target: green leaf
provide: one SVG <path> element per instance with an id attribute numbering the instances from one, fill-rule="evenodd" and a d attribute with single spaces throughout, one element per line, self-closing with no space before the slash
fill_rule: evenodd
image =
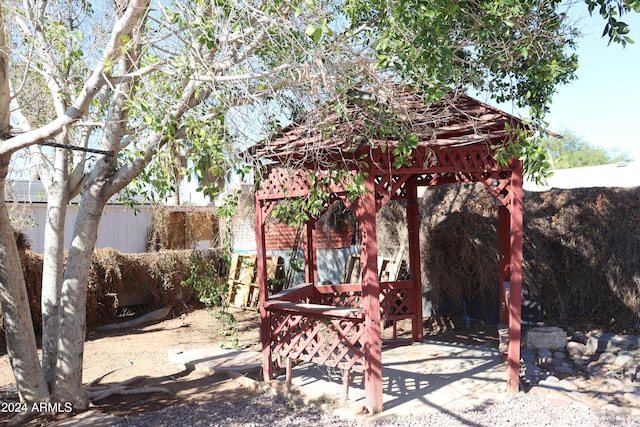
<path id="1" fill-rule="evenodd" d="M 316 32 L 317 28 L 315 24 L 311 23 L 309 24 L 308 24 L 305 30 L 305 35 L 309 36 L 307 37 L 312 37 L 315 32 Z"/>
<path id="2" fill-rule="evenodd" d="M 321 40 L 323 33 L 322 29 L 317 27 L 313 34 L 312 39 L 315 43 L 317 43 Z"/>

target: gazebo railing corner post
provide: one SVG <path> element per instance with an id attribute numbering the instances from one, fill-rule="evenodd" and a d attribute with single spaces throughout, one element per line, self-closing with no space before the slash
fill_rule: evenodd
<path id="1" fill-rule="evenodd" d="M 510 254 L 510 282 L 509 309 L 509 336 L 508 359 L 508 373 L 507 388 L 509 392 L 515 393 L 519 392 L 519 385 L 521 333 L 522 287 L 522 261 L 523 239 L 523 193 L 522 160 L 514 160 L 512 164 L 513 168 L 511 180 L 510 196 L 510 243 L 511 247 Z"/>
<path id="2" fill-rule="evenodd" d="M 273 379 L 273 364 L 271 346 L 271 314 L 266 309 L 264 304 L 268 296 L 266 262 L 266 243 L 264 222 L 266 217 L 264 204 L 256 192 L 255 199 L 255 216 L 256 238 L 256 262 L 257 278 L 259 290 L 259 307 L 261 322 L 260 326 L 263 361 L 263 377 L 265 381 L 269 381 Z"/>
<path id="3" fill-rule="evenodd" d="M 365 384 L 365 398 L 367 410 L 373 413 L 381 412 L 383 408 L 382 377 L 382 347 L 380 301 L 380 284 L 378 274 L 377 255 L 376 209 L 375 186 L 372 172 L 365 181 L 367 190 L 359 200 L 357 211 L 358 220 L 361 225 L 361 265 L 362 271 L 361 276 L 365 334 L 365 368 L 364 372 Z"/>
<path id="4" fill-rule="evenodd" d="M 420 342 L 424 339 L 422 304 L 422 292 L 420 244 L 420 226 L 417 184 L 415 177 L 412 177 L 407 183 L 407 209 L 406 207 L 408 226 L 409 264 L 413 286 L 415 316 L 412 318 L 412 338 L 414 342 Z"/>

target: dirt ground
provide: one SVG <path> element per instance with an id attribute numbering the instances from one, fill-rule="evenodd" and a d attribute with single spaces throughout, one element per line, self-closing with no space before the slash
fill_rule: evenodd
<path id="1" fill-rule="evenodd" d="M 129 387 L 163 387 L 171 393 L 153 393 L 129 395 L 114 395 L 95 403 L 95 410 L 120 415 L 156 410 L 172 405 L 201 401 L 228 401 L 247 397 L 252 391 L 241 382 L 225 376 L 207 376 L 195 371 L 184 370 L 168 361 L 168 351 L 180 348 L 185 350 L 217 345 L 221 340 L 230 345 L 230 336 L 220 337 L 220 323 L 212 313 L 202 308 L 196 308 L 178 317 L 142 327 L 105 332 L 89 332 L 85 346 L 83 382 L 87 384 L 106 374 L 97 385 L 110 386 L 135 377 L 142 377 Z M 256 310 L 231 309 L 237 320 L 239 344 L 240 349 L 259 350 L 259 315 Z M 3 353 L 0 357 L 0 401 L 5 402 L 15 399 L 15 394 L 10 391 L 15 382 L 7 355 Z M 7 413 L 0 413 L 0 425 L 7 422 L 9 418 Z M 31 421 L 32 426 L 46 423 L 44 417 Z M 56 420 L 66 417 L 61 413 Z"/>
<path id="2" fill-rule="evenodd" d="M 167 406 L 206 401 L 226 402 L 244 398 L 256 392 L 246 382 L 226 376 L 208 376 L 196 371 L 183 370 L 169 361 L 167 352 L 180 348 L 186 350 L 218 345 L 221 341 L 230 347 L 231 338 L 212 313 L 203 308 L 195 308 L 180 316 L 146 326 L 106 332 L 89 332 L 85 348 L 83 382 L 87 384 L 106 374 L 100 381 L 99 385 L 111 386 L 134 377 L 142 377 L 129 387 L 162 387 L 168 389 L 170 393 L 150 393 L 130 395 L 115 395 L 95 402 L 95 410 L 122 416 L 161 409 Z M 481 344 L 497 340 L 490 328 L 452 329 L 450 321 L 441 320 L 438 324 L 427 324 L 425 330 L 426 335 L 436 335 L 438 339 L 475 344 Z M 260 351 L 259 313 L 255 310 L 233 308 L 229 311 L 235 316 L 238 334 L 238 345 L 240 349 Z M 7 355 L 0 355 L 0 400 L 6 402 L 16 398 L 15 392 L 11 392 L 14 381 Z M 29 425 L 43 425 L 65 418 L 69 414 L 58 414 L 53 419 L 42 416 L 30 421 Z M 397 329 L 398 336 L 408 336 L 408 329 L 401 322 Z M 0 412 L 0 425 L 8 422 L 10 414 Z M 390 335 L 393 328 L 385 328 L 384 335 Z"/>

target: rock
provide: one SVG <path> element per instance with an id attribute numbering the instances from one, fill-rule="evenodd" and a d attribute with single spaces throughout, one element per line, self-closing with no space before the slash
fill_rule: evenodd
<path id="1" fill-rule="evenodd" d="M 640 358 L 639 358 L 629 365 L 624 375 L 624 379 L 627 384 L 631 384 L 637 381 L 640 382 Z M 640 388 L 637 392 L 640 393 Z"/>
<path id="2" fill-rule="evenodd" d="M 605 395 L 597 395 L 593 399 L 598 406 L 602 408 L 609 404 L 609 401 Z"/>
<path id="3" fill-rule="evenodd" d="M 621 352 L 615 359 L 613 363 L 614 365 L 622 367 L 635 360 L 635 359 L 634 355 L 628 352 Z"/>
<path id="4" fill-rule="evenodd" d="M 631 385 L 635 382 L 637 378 L 637 374 L 636 369 L 631 369 L 624 372 L 623 380 L 626 384 Z"/>
<path id="5" fill-rule="evenodd" d="M 538 351 L 538 358 L 541 359 L 547 358 L 551 358 L 553 357 L 553 353 L 549 350 L 545 348 L 543 348 Z"/>
<path id="6" fill-rule="evenodd" d="M 566 391 L 578 391 L 578 386 L 572 382 L 565 379 L 562 379 L 558 384 L 559 387 Z"/>
<path id="7" fill-rule="evenodd" d="M 640 394 L 636 392 L 637 393 L 632 393 L 628 392 L 623 394 L 623 398 L 631 404 L 631 406 L 636 406 L 634 407 L 640 408 Z"/>
<path id="8" fill-rule="evenodd" d="M 550 389 L 545 387 L 536 385 L 536 386 L 531 387 L 531 388 L 528 393 L 530 395 L 546 398 L 550 392 Z"/>
<path id="9" fill-rule="evenodd" d="M 220 373 L 236 372 L 243 374 L 254 373 L 259 372 L 262 368 L 263 364 L 261 352 L 253 351 L 239 351 L 222 349 L 218 347 L 204 347 L 196 349 L 186 350 L 179 348 L 173 349 L 168 352 L 168 358 L 171 363 L 183 369 L 193 369 L 211 376 Z"/>
<path id="10" fill-rule="evenodd" d="M 525 362 L 521 368 L 521 376 L 524 382 L 528 384 L 536 384 L 541 378 L 542 372 L 539 367 L 532 363 Z"/>
<path id="11" fill-rule="evenodd" d="M 566 357 L 566 353 L 561 351 L 557 351 L 553 353 L 553 357 L 556 359 L 562 360 Z"/>
<path id="12" fill-rule="evenodd" d="M 602 407 L 602 410 L 606 412 L 617 413 L 619 413 L 623 410 L 614 403 L 608 403 Z"/>
<path id="13" fill-rule="evenodd" d="M 538 360 L 538 366 L 539 366 L 546 369 L 552 369 L 557 367 L 560 366 L 561 361 L 557 359 L 550 357 L 543 357 Z"/>
<path id="14" fill-rule="evenodd" d="M 527 348 L 536 349 L 545 349 L 554 350 L 565 349 L 567 342 L 567 333 L 560 328 L 556 327 L 538 327 L 531 329 L 527 332 L 525 340 Z"/>
<path id="15" fill-rule="evenodd" d="M 572 373 L 574 371 L 573 370 L 570 366 L 565 364 L 562 364 L 554 369 L 558 373 L 567 375 Z"/>
<path id="16" fill-rule="evenodd" d="M 575 401 L 572 395 L 573 391 L 566 392 L 570 390 L 565 390 L 561 381 L 554 377 L 549 377 L 548 379 L 540 382 L 537 386 L 533 386 L 529 391 L 528 394 L 538 397 L 544 398 L 546 401 L 555 406 L 564 406 Z"/>
<path id="17" fill-rule="evenodd" d="M 625 390 L 625 384 L 620 380 L 616 378 L 607 378 L 602 381 L 601 386 L 604 390 L 611 393 L 612 392 L 617 392 Z"/>
<path id="18" fill-rule="evenodd" d="M 614 352 L 618 352 L 621 350 L 635 349 L 640 348 L 640 336 L 630 335 L 620 335 L 612 333 L 601 333 L 589 337 L 586 344 L 589 353 L 593 354 L 605 351 Z"/>
<path id="19" fill-rule="evenodd" d="M 573 342 L 582 344 L 586 344 L 588 339 L 588 336 L 582 333 L 576 333 L 572 335 L 570 339 L 570 342 Z"/>
<path id="20" fill-rule="evenodd" d="M 524 362 L 535 363 L 536 361 L 536 354 L 534 350 L 526 348 L 522 348 L 521 351 L 521 358 Z"/>
<path id="21" fill-rule="evenodd" d="M 581 367 L 587 364 L 588 364 L 589 361 L 584 359 L 585 358 L 577 358 L 573 359 L 573 364 L 576 366 Z"/>
<path id="22" fill-rule="evenodd" d="M 616 359 L 616 355 L 610 352 L 605 352 L 600 355 L 598 359 L 598 363 L 603 364 L 609 364 L 613 363 Z"/>
<path id="23" fill-rule="evenodd" d="M 586 372 L 587 376 L 592 379 L 600 379 L 604 377 L 604 372 L 602 366 L 596 362 L 591 362 L 587 367 Z"/>
<path id="24" fill-rule="evenodd" d="M 579 358 L 583 356 L 587 351 L 587 346 L 583 343 L 572 341 L 571 341 L 567 343 L 566 348 L 567 353 L 573 358 Z"/>
<path id="25" fill-rule="evenodd" d="M 114 324 L 109 324 L 100 326 L 95 329 L 101 331 L 110 331 L 142 326 L 152 323 L 155 323 L 164 319 L 168 316 L 171 311 L 171 307 L 165 307 L 140 316 L 131 320 Z"/>

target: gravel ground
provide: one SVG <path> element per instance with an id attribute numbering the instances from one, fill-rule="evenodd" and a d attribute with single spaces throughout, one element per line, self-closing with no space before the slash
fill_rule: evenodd
<path id="1" fill-rule="evenodd" d="M 315 426 L 352 427 L 365 425 L 372 426 L 427 426 L 431 427 L 480 426 L 502 427 L 525 426 L 575 427 L 604 426 L 614 426 L 619 427 L 640 426 L 640 420 L 614 413 L 597 411 L 578 404 L 572 404 L 561 407 L 553 405 L 545 400 L 521 393 L 506 401 L 486 407 L 457 414 L 441 412 L 402 418 L 391 418 L 373 423 L 362 424 L 332 416 L 315 407 L 294 407 L 281 398 L 265 394 L 223 405 L 203 404 L 170 407 L 159 411 L 146 413 L 136 417 L 128 417 L 119 426 L 123 427 L 197 426 L 253 427 L 258 426 L 298 426 L 302 427 Z"/>

